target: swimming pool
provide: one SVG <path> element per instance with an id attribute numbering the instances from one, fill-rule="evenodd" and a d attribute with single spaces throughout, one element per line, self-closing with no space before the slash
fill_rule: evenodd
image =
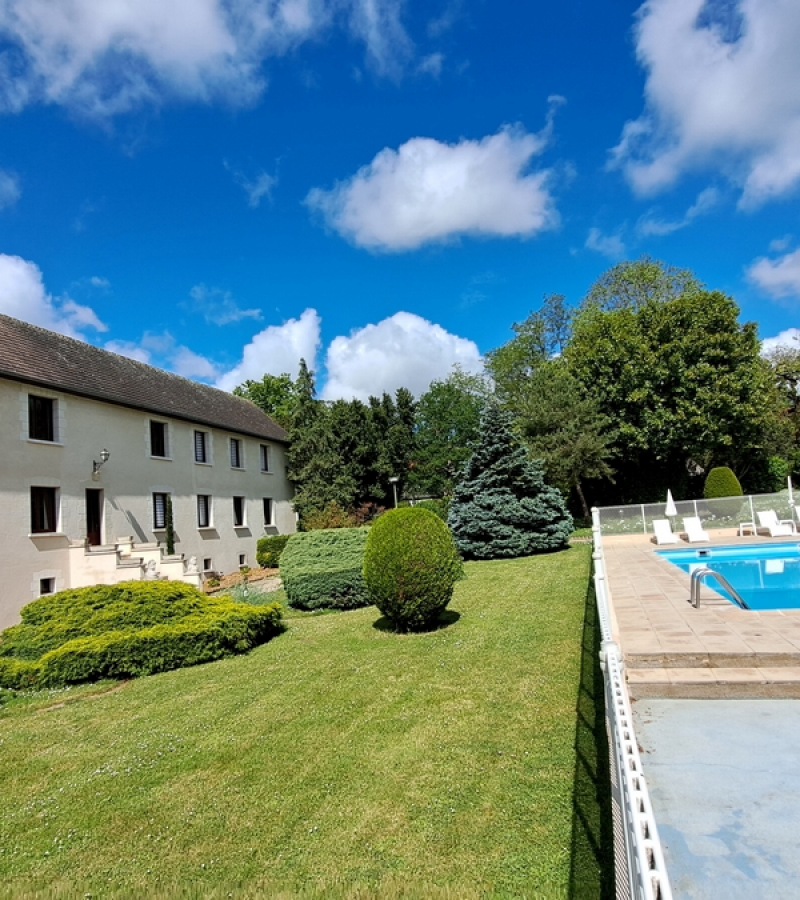
<path id="1" fill-rule="evenodd" d="M 800 609 L 800 542 L 787 542 L 772 544 L 710 547 L 657 551 L 664 559 L 689 573 L 700 566 L 706 566 L 724 576 L 752 610 L 785 609 Z M 730 598 L 711 575 L 703 581 L 724 596 Z"/>

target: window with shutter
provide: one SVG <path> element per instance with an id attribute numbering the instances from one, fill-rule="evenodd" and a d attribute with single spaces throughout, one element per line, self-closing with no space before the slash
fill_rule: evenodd
<path id="1" fill-rule="evenodd" d="M 236 468 L 242 468 L 241 444 L 241 440 L 230 438 L 230 449 L 231 467 Z"/>
<path id="2" fill-rule="evenodd" d="M 195 461 L 199 463 L 208 463 L 207 438 L 207 432 L 195 430 L 194 435 L 194 443 Z"/>
<path id="3" fill-rule="evenodd" d="M 167 493 L 153 493 L 153 525 L 154 529 L 164 529 L 166 526 L 166 511 Z"/>
<path id="4" fill-rule="evenodd" d="M 211 515 L 211 497 L 208 495 L 198 495 L 197 499 L 198 519 L 198 528 L 205 528 L 210 527 Z"/>

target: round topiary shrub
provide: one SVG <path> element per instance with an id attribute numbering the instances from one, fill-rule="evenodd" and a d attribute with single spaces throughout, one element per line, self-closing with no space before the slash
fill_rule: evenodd
<path id="1" fill-rule="evenodd" d="M 463 577 L 463 565 L 449 529 L 437 515 L 423 507 L 391 509 L 376 521 L 368 535 L 364 558 L 364 578 L 372 601 L 399 631 L 420 630 L 433 626 L 451 599 L 455 583 Z"/>
<path id="2" fill-rule="evenodd" d="M 728 467 L 715 467 L 710 470 L 707 476 L 704 487 L 704 499 L 712 499 L 724 497 L 735 497 L 743 495 L 741 484 L 732 470 Z"/>
<path id="3" fill-rule="evenodd" d="M 715 467 L 710 470 L 706 478 L 704 489 L 704 498 L 715 502 L 708 504 L 708 509 L 706 513 L 710 518 L 721 519 L 734 519 L 739 518 L 743 503 L 740 499 L 724 500 L 720 498 L 733 498 L 742 497 L 743 493 L 741 485 L 733 471 L 728 467 Z"/>

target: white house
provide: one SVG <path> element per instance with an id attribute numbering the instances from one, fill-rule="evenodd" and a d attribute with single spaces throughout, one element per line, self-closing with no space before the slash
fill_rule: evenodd
<path id="1" fill-rule="evenodd" d="M 285 460 L 287 433 L 247 400 L 0 314 L 0 542 L 0 629 L 18 621 L 21 607 L 42 594 L 73 587 L 151 577 L 168 577 L 199 584 L 204 573 L 236 571 L 241 565 L 255 565 L 256 540 L 265 533 L 292 533 L 296 526 Z M 166 556 L 167 506 L 172 506 L 176 554 Z"/>

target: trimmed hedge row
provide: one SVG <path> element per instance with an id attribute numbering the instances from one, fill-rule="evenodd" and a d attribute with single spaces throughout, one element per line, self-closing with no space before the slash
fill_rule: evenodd
<path id="1" fill-rule="evenodd" d="M 207 662 L 252 649 L 282 631 L 281 608 L 275 603 L 257 607 L 233 602 L 229 597 L 207 597 L 191 586 L 173 582 L 132 582 L 64 591 L 43 597 L 22 609 L 22 623 L 5 630 L 0 637 L 0 686 L 16 689 L 53 686 L 111 678 L 134 677 Z"/>
<path id="2" fill-rule="evenodd" d="M 263 568 L 278 568 L 280 557 L 291 535 L 286 534 L 282 535 L 264 536 L 257 541 L 256 559 L 259 565 Z"/>
<path id="3" fill-rule="evenodd" d="M 368 528 L 349 528 L 311 531 L 292 535 L 280 559 L 280 574 L 289 605 L 297 609 L 312 610 L 320 608 L 349 609 L 370 605 L 370 601 L 362 573 L 363 557 Z"/>

